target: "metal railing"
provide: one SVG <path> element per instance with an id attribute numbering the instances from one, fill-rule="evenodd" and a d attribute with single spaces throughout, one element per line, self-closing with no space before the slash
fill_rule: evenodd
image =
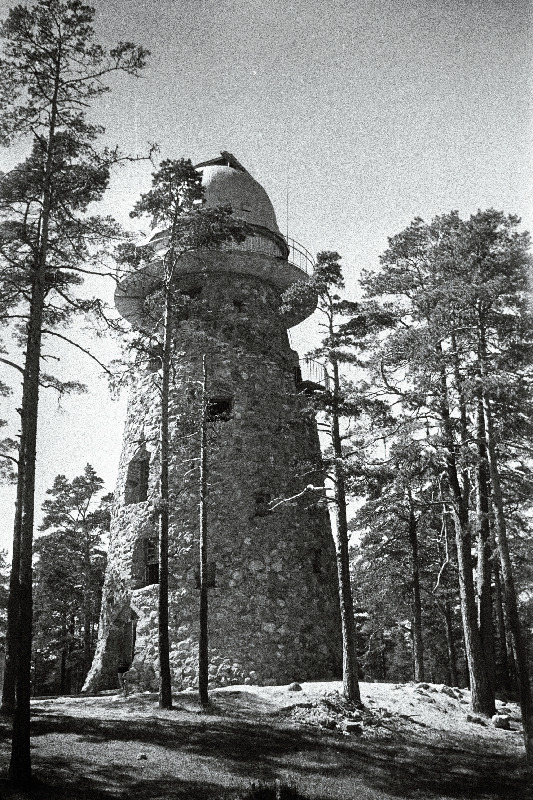
<path id="1" fill-rule="evenodd" d="M 278 257 L 282 255 L 281 243 L 276 243 L 275 239 L 255 233 L 239 243 L 231 241 L 222 244 L 221 250 L 235 250 L 261 253 Z M 288 247 L 287 261 L 311 276 L 315 266 L 315 261 L 311 253 L 300 243 L 291 237 L 282 236 Z M 157 251 L 165 248 L 168 244 L 166 232 L 162 231 L 149 242 L 141 246 L 152 247 Z"/>
<path id="2" fill-rule="evenodd" d="M 302 380 L 323 386 L 327 392 L 329 389 L 329 377 L 325 365 L 321 362 L 315 359 L 306 356 L 299 359 L 299 364 Z"/>
<path id="3" fill-rule="evenodd" d="M 291 237 L 284 237 L 289 248 L 288 261 L 292 264 L 305 272 L 309 275 L 313 274 L 315 263 L 313 256 L 304 246 Z"/>

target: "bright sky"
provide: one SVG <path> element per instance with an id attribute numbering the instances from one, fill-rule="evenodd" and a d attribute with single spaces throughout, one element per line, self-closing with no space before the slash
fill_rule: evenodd
<path id="1" fill-rule="evenodd" d="M 335 249 L 343 256 L 349 294 L 355 292 L 358 270 L 375 266 L 389 236 L 406 227 L 414 216 L 430 217 L 457 208 L 463 216 L 491 206 L 521 215 L 525 228 L 533 229 L 531 198 L 532 112 L 532 7 L 529 0 L 205 0 L 96 0 L 98 34 L 110 46 L 120 39 L 141 43 L 153 52 L 143 80 L 120 80 L 93 113 L 107 129 L 106 141 L 131 152 L 142 151 L 147 141 L 160 143 L 162 157 L 189 157 L 194 161 L 207 160 L 223 150 L 231 150 L 270 194 L 282 232 L 286 230 L 288 197 L 289 233 L 312 251 Z M 89 394 L 64 401 L 60 410 L 55 397 L 42 393 L 37 507 L 58 472 L 73 477 L 90 461 L 112 490 L 120 449 L 125 401 L 113 403 L 89 362 L 62 355 L 65 374 L 89 382 Z M 127 212 L 141 191 L 149 189 L 151 168 L 139 166 L 122 169 L 114 179 L 104 208 L 132 228 Z M 13 490 L 0 488 L 0 546 L 10 546 L 13 512 Z M 292 341 L 303 351 L 314 330 L 309 323 Z M 10 167 L 14 155 L 0 151 L 0 159 Z M 97 288 L 110 299 L 111 286 Z M 0 1 L 2 17 L 10 4 Z M 105 342 L 98 345 L 102 356 L 108 349 Z M 17 148 L 16 160 L 27 151 Z M 15 394 L 9 405 L 19 404 Z"/>

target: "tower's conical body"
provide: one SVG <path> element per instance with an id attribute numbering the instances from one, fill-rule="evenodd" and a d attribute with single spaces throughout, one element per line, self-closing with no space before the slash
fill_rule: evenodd
<path id="1" fill-rule="evenodd" d="M 235 216 L 247 219 L 255 232 L 241 245 L 226 250 L 196 253 L 179 262 L 178 286 L 190 303 L 176 309 L 176 338 L 179 350 L 171 391 L 170 532 L 169 563 L 171 666 L 175 689 L 197 683 L 199 527 L 198 523 L 199 389 L 203 354 L 207 358 L 210 402 L 208 528 L 211 572 L 209 627 L 210 676 L 214 683 L 275 682 L 331 676 L 338 671 L 341 651 L 334 548 L 326 509 L 317 502 L 318 493 L 301 491 L 322 481 L 319 441 L 313 416 L 303 412 L 302 385 L 297 355 L 289 346 L 286 328 L 298 319 L 286 320 L 280 312 L 281 294 L 293 281 L 305 279 L 305 273 L 288 260 L 289 248 L 278 230 L 273 209 L 265 192 L 232 156 L 224 153 L 222 158 L 200 166 L 208 205 L 231 204 Z M 115 687 L 117 668 L 129 664 L 140 685 L 155 685 L 157 672 L 157 506 L 159 397 L 154 363 L 138 371 L 131 390 L 118 478 L 97 651 L 85 689 Z M 116 292 L 118 310 L 136 326 L 141 327 L 156 268 L 126 280 Z M 296 497 L 269 510 L 274 501 Z"/>

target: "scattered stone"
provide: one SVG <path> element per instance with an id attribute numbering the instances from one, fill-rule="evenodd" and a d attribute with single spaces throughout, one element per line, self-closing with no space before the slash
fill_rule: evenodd
<path id="1" fill-rule="evenodd" d="M 492 721 L 495 728 L 506 730 L 511 730 L 510 721 L 510 717 L 505 714 L 498 713 L 492 716 Z"/>
<path id="2" fill-rule="evenodd" d="M 326 718 L 320 722 L 321 726 L 327 729 L 334 729 L 337 727 L 337 723 L 335 719 L 331 718 Z"/>
<path id="3" fill-rule="evenodd" d="M 363 734 L 363 725 L 359 722 L 352 721 L 347 719 L 344 723 L 344 729 L 347 733 L 359 735 Z"/>
<path id="4" fill-rule="evenodd" d="M 467 718 L 466 716 L 467 721 L 483 726 L 486 726 L 486 721 L 484 720 L 480 717 L 475 715 L 467 714 Z"/>
<path id="5" fill-rule="evenodd" d="M 415 690 L 428 690 L 430 687 L 431 686 L 427 683 L 423 682 L 416 684 Z"/>
<path id="6" fill-rule="evenodd" d="M 292 682 L 287 688 L 288 691 L 302 691 L 302 688 L 300 684 L 296 682 Z"/>
<path id="7" fill-rule="evenodd" d="M 457 691 L 445 685 L 443 685 L 440 690 L 440 692 L 454 699 L 460 699 L 460 696 L 459 696 Z"/>
<path id="8" fill-rule="evenodd" d="M 350 719 L 355 722 L 361 722 L 363 718 L 361 713 L 357 711 L 355 711 L 350 713 Z"/>
<path id="9" fill-rule="evenodd" d="M 138 760 L 147 760 L 148 758 L 147 754 L 145 753 L 140 753 L 137 757 Z"/>
<path id="10" fill-rule="evenodd" d="M 392 717 L 392 712 L 385 708 L 379 708 L 379 712 L 382 718 L 387 719 Z"/>
<path id="11" fill-rule="evenodd" d="M 510 716 L 512 712 L 511 711 L 506 705 L 504 705 L 500 707 L 497 713 L 501 715 L 502 714 L 506 714 Z"/>

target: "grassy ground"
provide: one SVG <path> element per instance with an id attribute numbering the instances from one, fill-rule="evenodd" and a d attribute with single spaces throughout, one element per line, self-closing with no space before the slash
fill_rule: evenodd
<path id="1" fill-rule="evenodd" d="M 76 800 L 114 798 L 154 800 L 229 798 L 258 781 L 274 784 L 276 779 L 294 785 L 304 797 L 370 800 L 469 798 L 526 800 L 528 793 L 518 710 L 510 703 L 511 730 L 497 730 L 488 719 L 469 719 L 468 692 L 451 695 L 432 685 L 417 689 L 415 685 L 361 684 L 365 709 L 361 714 L 342 700 L 337 683 L 302 684 L 302 691 L 289 691 L 287 687 L 231 687 L 211 692 L 212 708 L 208 714 L 201 711 L 195 693 L 177 693 L 173 711 L 159 711 L 155 695 L 144 695 L 41 699 L 33 700 L 32 747 L 35 787 L 29 795 L 36 800 Z M 9 720 L 0 720 L 2 776 L 6 774 L 9 757 Z M 3 779 L 0 783 L 1 796 L 8 800 L 19 799 Z M 347 728 L 359 717 L 360 729 L 347 733 Z"/>

